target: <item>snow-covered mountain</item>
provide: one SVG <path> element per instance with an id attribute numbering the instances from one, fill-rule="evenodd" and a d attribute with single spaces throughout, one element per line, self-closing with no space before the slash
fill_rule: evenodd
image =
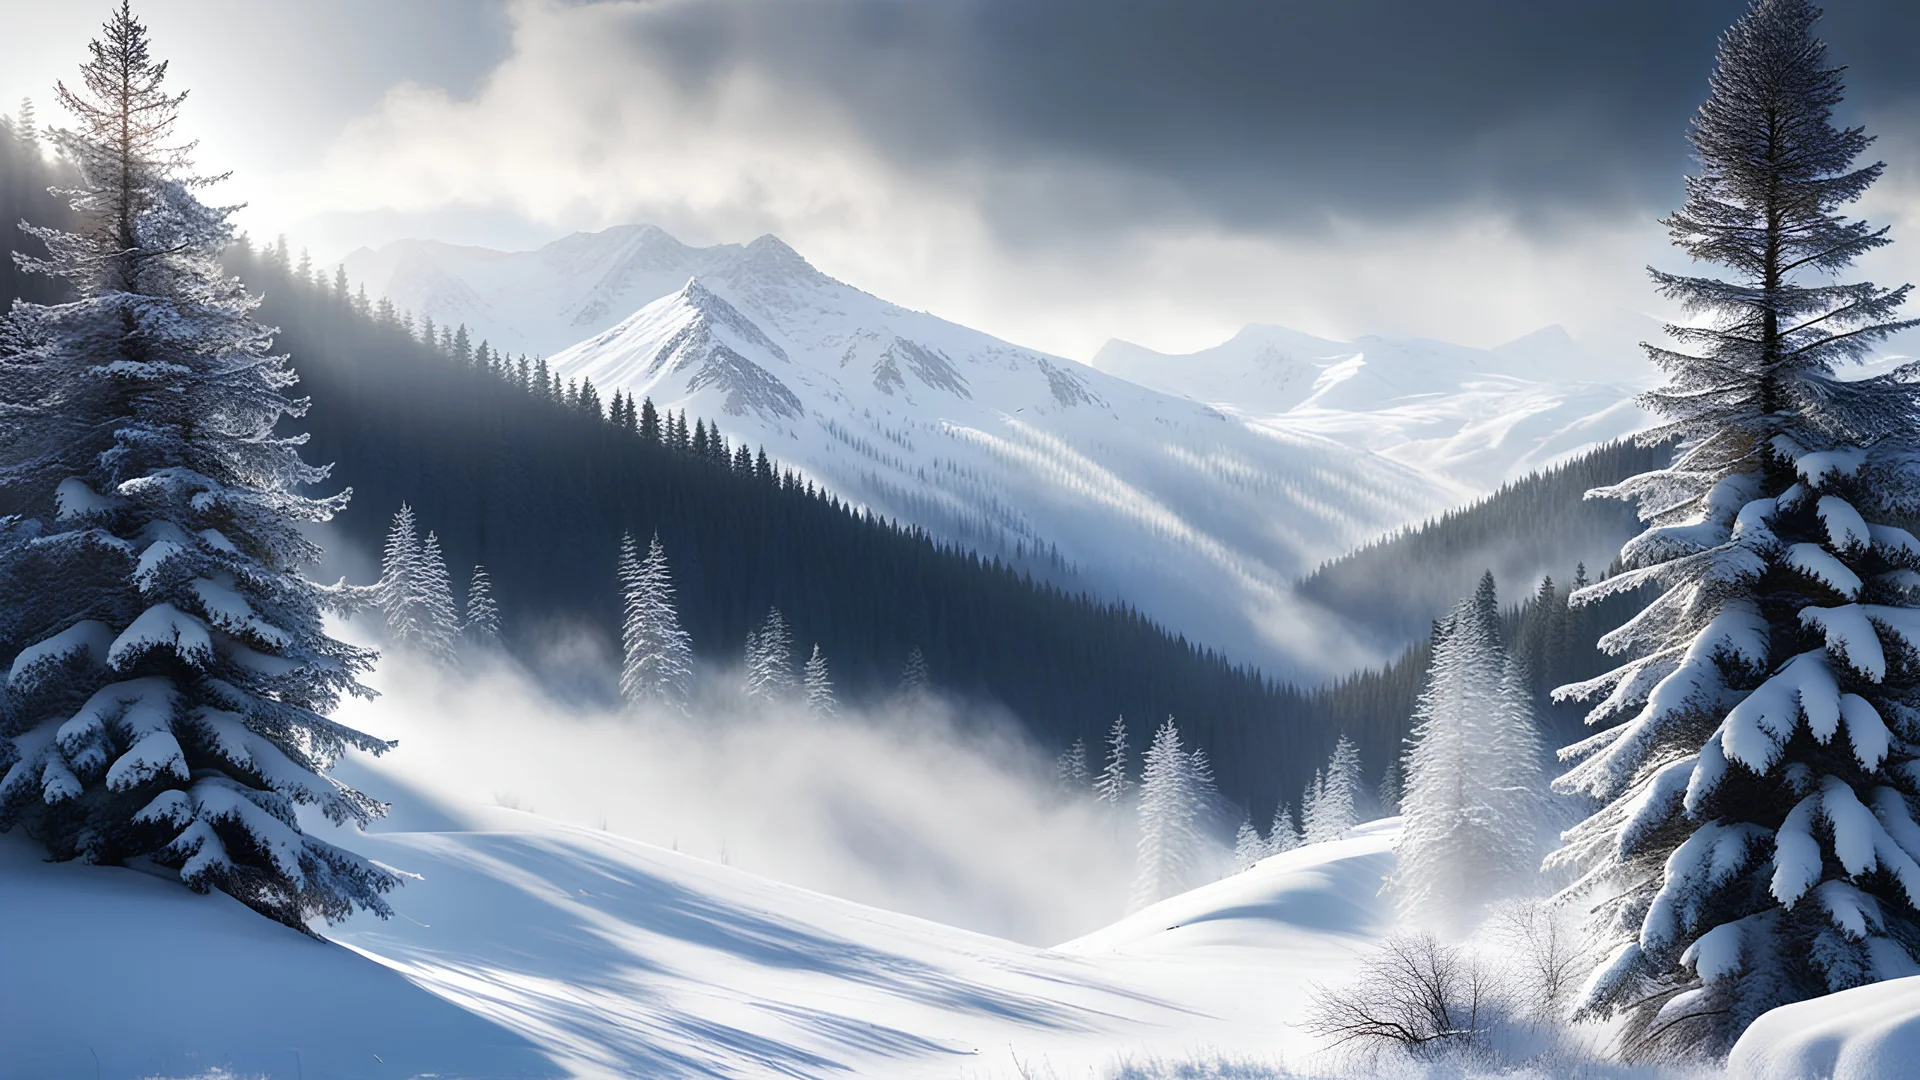
<path id="1" fill-rule="evenodd" d="M 1477 350 L 1430 341 L 1369 338 L 1347 344 L 1257 325 L 1217 348 L 1178 358 L 1111 342 L 1089 367 L 897 306 L 825 275 L 771 235 L 746 244 L 693 248 L 650 226 L 624 226 L 514 254 L 410 240 L 350 257 L 348 273 L 400 305 L 510 350 L 546 353 L 562 376 L 649 396 L 660 406 L 721 419 L 729 438 L 758 446 L 848 499 L 975 549 L 1050 568 L 1052 552 L 1076 572 L 1070 583 L 1133 603 L 1166 624 L 1235 656 L 1288 670 L 1335 670 L 1366 658 L 1337 627 L 1291 600 L 1290 582 L 1350 547 L 1490 490 L 1504 480 L 1644 425 L 1620 363 L 1586 378 L 1594 353 L 1553 328 L 1496 350 Z"/>
<path id="2" fill-rule="evenodd" d="M 1291 669 L 1335 670 L 1362 658 L 1339 634 L 1297 615 L 1288 583 L 1331 554 L 1465 497 L 1458 485 L 1436 484 L 1417 470 L 1311 432 L 1253 427 L 1204 404 L 1175 397 L 882 300 L 823 274 L 770 235 L 738 248 L 708 249 L 696 259 L 703 269 L 617 324 L 549 358 L 561 376 L 650 397 L 657 405 L 720 419 L 729 437 L 758 446 L 845 497 L 989 554 L 1056 553 L 1078 573 L 1074 583 L 1132 602 L 1163 622 L 1239 657 Z"/>
<path id="3" fill-rule="evenodd" d="M 508 352 L 549 355 L 615 325 L 646 304 L 683 286 L 688 280 L 741 257 L 742 245 L 691 248 L 651 225 L 629 225 L 594 233 L 576 233 L 531 251 L 506 252 L 425 240 L 401 240 L 375 250 L 362 248 L 343 262 L 350 278 L 403 309 L 432 317 L 438 324 L 467 325 L 473 334 Z"/>
<path id="4" fill-rule="evenodd" d="M 1478 492 L 1648 426 L 1651 418 L 1632 401 L 1655 377 L 1652 367 L 1632 354 L 1631 335 L 1653 338 L 1660 329 L 1651 319 L 1621 319 L 1604 334 L 1579 342 L 1558 326 L 1549 327 L 1494 349 L 1478 349 L 1418 338 L 1364 337 L 1352 342 L 1329 341 L 1280 327 L 1253 324 L 1222 345 L 1185 355 L 1166 355 L 1125 341 L 1111 341 L 1093 358 L 1092 366 L 1133 382 L 1212 405 L 1264 430 L 1321 435 L 1445 477 Z"/>

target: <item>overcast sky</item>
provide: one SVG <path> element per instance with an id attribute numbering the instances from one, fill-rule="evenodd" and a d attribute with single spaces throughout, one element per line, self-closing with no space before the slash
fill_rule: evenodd
<path id="1" fill-rule="evenodd" d="M 1112 335 L 1175 351 L 1211 345 L 1249 321 L 1276 322 L 1323 334 L 1414 333 L 1490 345 L 1554 321 L 1580 326 L 1619 306 L 1655 310 L 1641 267 L 1666 256 L 1656 218 L 1679 201 L 1687 121 L 1704 92 L 1717 34 L 1740 12 L 1741 0 L 717 0 L 328 0 L 146 0 L 135 5 L 190 98 L 187 120 L 207 169 L 237 171 L 225 195 L 251 204 L 242 220 L 257 234 L 285 233 L 323 259 L 409 235 L 508 247 L 533 246 L 573 230 L 652 220 L 690 242 L 740 241 L 774 231 L 826 271 L 885 297 L 1081 359 Z M 1822 27 L 1852 87 L 1847 119 L 1868 125 L 1891 172 L 1864 209 L 1903 239 L 1866 270 L 1890 280 L 1920 277 L 1920 5 L 1910 0 L 1835 0 Z M 54 79 L 71 78 L 106 0 L 0 0 L 0 102 L 30 95 L 48 112 Z"/>

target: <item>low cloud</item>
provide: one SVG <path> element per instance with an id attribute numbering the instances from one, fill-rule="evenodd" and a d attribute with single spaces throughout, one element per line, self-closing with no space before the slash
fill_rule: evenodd
<path id="1" fill-rule="evenodd" d="M 818 720 L 796 707 L 744 708 L 719 679 L 690 716 L 565 704 L 553 700 L 509 662 L 471 663 L 460 671 L 443 671 L 399 658 L 384 661 L 372 681 L 383 696 L 344 708 L 338 719 L 401 744 L 387 758 L 345 760 L 335 774 L 395 804 L 380 830 L 460 828 L 467 808 L 492 804 L 607 831 L 843 898 L 1033 944 L 1056 944 L 1122 915 L 1133 864 L 1129 828 L 1089 799 L 1061 797 L 1051 781 L 1051 762 L 998 717 L 962 716 L 936 702 L 891 706 Z"/>

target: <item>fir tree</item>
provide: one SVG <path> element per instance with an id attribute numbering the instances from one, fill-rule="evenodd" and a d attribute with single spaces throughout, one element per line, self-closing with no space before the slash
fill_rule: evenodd
<path id="1" fill-rule="evenodd" d="M 913 646 L 907 658 L 897 688 L 897 695 L 904 699 L 911 700 L 929 694 L 931 687 L 931 672 L 920 646 Z"/>
<path id="2" fill-rule="evenodd" d="M 1358 803 L 1362 788 L 1361 763 L 1356 745 L 1343 734 L 1338 739 L 1322 778 L 1318 778 L 1310 805 L 1306 812 L 1306 841 L 1315 843 L 1340 839 L 1360 821 Z"/>
<path id="3" fill-rule="evenodd" d="M 794 696 L 795 681 L 792 669 L 792 649 L 790 632 L 783 616 L 777 609 L 770 609 L 762 625 L 749 636 L 745 688 L 748 698 L 765 701 L 788 701 Z"/>
<path id="4" fill-rule="evenodd" d="M 1267 842 L 1252 824 L 1250 819 L 1243 819 L 1237 831 L 1231 867 L 1231 872 L 1237 874 L 1250 869 L 1262 859 L 1271 853 Z"/>
<path id="5" fill-rule="evenodd" d="M 1316 768 L 1313 778 L 1305 785 L 1302 793 L 1300 818 L 1302 838 L 1302 843 L 1312 843 L 1324 839 L 1324 827 L 1317 824 L 1317 807 L 1325 789 L 1325 778 L 1324 769 Z"/>
<path id="6" fill-rule="evenodd" d="M 1437 636 L 1427 681 L 1415 713 L 1401 831 L 1395 845 L 1396 869 L 1388 885 L 1404 918 L 1463 934 L 1496 902 L 1523 892 L 1533 880 L 1540 853 L 1543 817 L 1540 798 L 1544 788 L 1539 738 L 1533 727 L 1531 696 L 1517 665 L 1508 661 L 1500 644 L 1497 602 L 1490 573 L 1473 596 L 1460 602 Z"/>
<path id="7" fill-rule="evenodd" d="M 1682 208 L 1665 221 L 1674 242 L 1697 260 L 1726 267 L 1727 278 L 1652 273 L 1661 292 L 1709 319 L 1667 329 L 1679 348 L 1647 347 L 1671 380 L 1643 400 L 1667 419 L 1646 437 L 1680 440 L 1672 466 L 1619 483 L 1605 493 L 1636 499 L 1649 528 L 1621 551 L 1623 571 L 1574 593 L 1578 605 L 1648 584 L 1661 595 L 1600 642 L 1626 662 L 1609 674 L 1559 692 L 1578 700 L 1600 699 L 1588 718 L 1606 729 L 1562 752 L 1577 763 L 1558 783 L 1605 806 L 1568 834 L 1554 864 L 1576 868 L 1611 952 L 1577 1002 L 1579 1016 L 1624 1014 L 1626 1047 L 1635 1054 L 1722 1053 L 1757 1015 L 1778 1005 L 1913 971 L 1920 949 L 1920 830 L 1913 821 L 1920 728 L 1920 622 L 1909 587 L 1920 567 L 1920 540 L 1894 524 L 1920 513 L 1915 383 L 1909 370 L 1843 381 L 1835 369 L 1910 322 L 1893 321 L 1909 291 L 1832 280 L 1858 256 L 1888 242 L 1887 232 L 1841 214 L 1883 171 L 1853 164 L 1870 139 L 1831 122 L 1844 85 L 1812 28 L 1820 12 L 1805 0 L 1756 0 L 1720 43 L 1716 69 L 1690 135 L 1699 163 Z"/>
<path id="8" fill-rule="evenodd" d="M 448 571 L 436 532 L 429 531 L 421 547 L 413 576 L 414 600 L 420 631 L 418 643 L 420 653 L 435 662 L 450 665 L 457 662 L 456 644 L 460 634 L 459 620 Z"/>
<path id="9" fill-rule="evenodd" d="M 1130 757 L 1127 728 L 1124 717 L 1117 717 L 1110 727 L 1106 743 L 1105 766 L 1094 784 L 1097 799 L 1116 808 L 1125 802 L 1133 785 L 1129 775 Z"/>
<path id="10" fill-rule="evenodd" d="M 661 442 L 661 428 L 658 414 L 650 398 L 643 399 L 639 415 L 638 432 L 641 439 L 650 444 L 657 444 Z"/>
<path id="11" fill-rule="evenodd" d="M 690 641 L 680 625 L 670 570 L 663 546 L 655 533 L 643 559 L 630 533 L 623 536 L 618 571 L 624 615 L 622 637 L 624 660 L 621 679 L 622 694 L 630 704 L 662 704 L 684 711 L 690 699 L 693 668 Z"/>
<path id="12" fill-rule="evenodd" d="M 1084 740 L 1076 739 L 1056 760 L 1055 774 L 1057 786 L 1064 791 L 1077 793 L 1090 789 L 1092 778 L 1089 768 L 1087 749 Z"/>
<path id="13" fill-rule="evenodd" d="M 1402 810 L 1403 786 L 1399 756 L 1391 756 L 1377 790 L 1377 799 L 1382 815 L 1389 817 L 1400 815 Z"/>
<path id="14" fill-rule="evenodd" d="M 470 643 L 483 647 L 496 647 L 500 640 L 500 625 L 497 607 L 493 599 L 490 578 L 484 566 L 476 564 L 473 568 L 467 593 L 463 633 Z"/>
<path id="15" fill-rule="evenodd" d="M 420 556 L 420 542 L 414 515 L 410 505 L 403 502 L 393 518 L 384 547 L 380 577 L 374 588 L 375 603 L 383 613 L 389 641 L 397 646 L 418 645 L 424 633 L 416 603 Z"/>
<path id="16" fill-rule="evenodd" d="M 817 642 L 803 670 L 805 697 L 809 713 L 818 719 L 835 715 L 838 710 L 827 661 Z"/>
<path id="17" fill-rule="evenodd" d="M 1270 827 L 1267 840 L 1269 853 L 1277 854 L 1292 850 L 1302 845 L 1304 840 L 1300 830 L 1296 824 L 1291 809 L 1284 802 L 1276 806 L 1274 817 Z"/>
<path id="18" fill-rule="evenodd" d="M 56 858 L 115 864 L 139 857 L 172 869 L 196 892 L 218 888 L 265 915 L 304 931 L 310 918 L 342 919 L 359 907 L 384 916 L 397 875 L 302 831 L 296 805 L 311 805 L 336 823 L 366 824 L 386 807 L 325 774 L 349 747 L 381 753 L 391 746 L 327 719 L 343 694 L 371 696 L 358 681 L 374 655 L 326 636 L 322 610 L 347 607 L 348 594 L 320 589 L 301 574 L 320 554 L 299 529 L 331 518 L 347 501 L 300 494 L 328 474 L 298 457 L 301 438 L 275 434 L 281 419 L 303 415 L 304 403 L 284 396 L 295 376 L 250 314 L 257 302 L 217 261 L 233 235 L 226 210 L 204 206 L 193 193 L 206 185 L 171 141 L 182 96 L 163 90 L 166 65 L 151 58 L 146 30 L 122 3 L 92 45 L 80 89 L 57 89 L 78 126 L 52 135 L 78 174 L 70 193 L 81 231 L 29 228 L 51 253 L 22 267 L 65 280 L 74 299 L 51 306 L 16 301 L 0 342 L 0 668 L 9 671 L 0 710 L 0 830 L 20 825 Z"/>
<path id="19" fill-rule="evenodd" d="M 1138 809 L 1139 829 L 1136 876 L 1131 895 L 1132 907 L 1137 910 L 1189 888 L 1199 845 L 1200 792 L 1196 789 L 1192 759 L 1182 746 L 1178 731 L 1171 716 L 1158 730 L 1145 756 Z"/>

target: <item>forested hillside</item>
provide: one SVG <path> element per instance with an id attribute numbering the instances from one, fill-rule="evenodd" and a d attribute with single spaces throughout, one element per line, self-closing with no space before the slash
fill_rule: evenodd
<path id="1" fill-rule="evenodd" d="M 1669 447 L 1642 447 L 1626 441 L 1605 445 L 1544 472 L 1507 484 L 1478 502 L 1399 532 L 1327 563 L 1300 583 L 1300 593 L 1332 612 L 1339 612 L 1371 635 L 1382 649 L 1396 649 L 1425 636 L 1429 624 L 1472 590 L 1478 577 L 1489 568 L 1503 585 L 1538 582 L 1543 575 L 1564 575 L 1579 562 L 1596 571 L 1606 568 L 1622 544 L 1640 531 L 1633 509 L 1621 500 L 1585 500 L 1584 492 L 1663 465 L 1671 451 Z"/>

